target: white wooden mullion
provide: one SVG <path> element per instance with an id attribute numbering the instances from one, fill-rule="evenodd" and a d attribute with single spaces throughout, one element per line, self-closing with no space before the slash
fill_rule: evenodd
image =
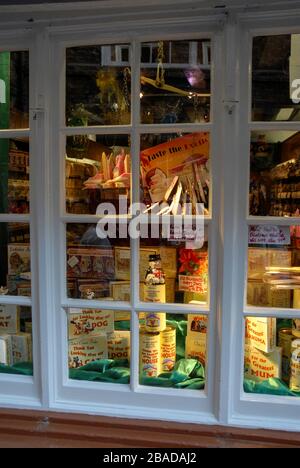
<path id="1" fill-rule="evenodd" d="M 140 203 L 140 134 L 138 130 L 138 126 L 140 121 L 140 66 L 141 46 L 139 42 L 133 40 L 132 47 L 132 65 L 131 100 L 131 120 L 132 124 L 131 141 L 131 160 L 132 164 L 131 173 L 131 204 Z M 130 263 L 130 284 L 132 311 L 131 314 L 131 348 L 130 371 L 130 385 L 133 392 L 136 390 L 139 382 L 139 319 L 136 306 L 139 302 L 139 286 L 140 282 L 139 273 L 139 239 L 130 238 L 130 246 L 131 250 Z"/>
<path id="2" fill-rule="evenodd" d="M 271 225 L 288 226 L 299 225 L 300 223 L 300 217 L 279 217 L 275 216 L 273 217 L 269 216 L 263 217 L 252 216 L 254 217 L 249 216 L 246 220 L 247 225 Z"/>
<path id="3" fill-rule="evenodd" d="M 21 138 L 25 138 L 30 137 L 31 133 L 30 129 L 15 129 L 17 130 L 11 129 L 0 129 L 0 139 L 6 139 Z"/>
<path id="4" fill-rule="evenodd" d="M 262 308 L 264 307 L 246 306 L 245 305 L 243 312 L 244 317 L 250 316 L 257 317 L 265 317 L 288 318 L 298 318 L 300 315 L 300 310 L 295 308 L 286 308 L 268 307 Z"/>
<path id="5" fill-rule="evenodd" d="M 32 305 L 32 301 L 31 297 L 23 296 L 15 296 L 5 295 L 1 295 L 0 298 L 0 303 L 4 305 L 13 305 L 26 306 L 30 306 Z"/>

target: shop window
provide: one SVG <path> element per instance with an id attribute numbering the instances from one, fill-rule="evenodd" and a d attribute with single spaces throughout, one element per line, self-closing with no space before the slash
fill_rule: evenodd
<path id="1" fill-rule="evenodd" d="M 247 393 L 261 393 L 270 395 L 300 397 L 300 322 L 299 318 L 289 318 L 282 316 L 280 318 L 274 317 L 247 317 L 245 321 L 245 340 L 244 363 L 244 391 Z"/>

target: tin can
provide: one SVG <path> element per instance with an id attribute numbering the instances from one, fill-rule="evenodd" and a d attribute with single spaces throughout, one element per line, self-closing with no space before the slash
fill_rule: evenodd
<path id="1" fill-rule="evenodd" d="M 166 329 L 166 313 L 162 313 L 152 312 L 150 313 L 145 313 L 145 330 L 152 333 L 156 332 L 160 332 Z"/>
<path id="2" fill-rule="evenodd" d="M 162 372 L 167 372 L 171 371 L 174 367 L 176 360 L 176 330 L 174 327 L 168 326 L 165 330 L 161 332 L 161 368 Z"/>
<path id="3" fill-rule="evenodd" d="M 292 391 L 296 392 L 300 392 L 300 339 L 297 339 L 292 342 L 291 368 L 290 387 Z"/>
<path id="4" fill-rule="evenodd" d="M 292 332 L 293 336 L 296 338 L 300 338 L 300 319 L 293 319 Z"/>
<path id="5" fill-rule="evenodd" d="M 278 346 L 282 348 L 282 378 L 285 382 L 289 382 L 290 376 L 291 349 L 292 342 L 294 338 L 292 334 L 292 329 L 290 328 L 284 328 L 279 331 L 278 336 Z"/>
<path id="6" fill-rule="evenodd" d="M 143 327 L 140 331 L 140 374 L 143 376 L 152 377 L 156 377 L 160 374 L 161 370 L 161 340 L 160 333 L 149 333 Z"/>

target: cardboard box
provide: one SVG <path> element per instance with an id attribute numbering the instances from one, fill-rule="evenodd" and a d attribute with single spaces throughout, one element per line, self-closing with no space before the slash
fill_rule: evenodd
<path id="1" fill-rule="evenodd" d="M 115 301 L 123 301 L 130 302 L 130 281 L 120 281 L 116 282 L 110 282 L 110 294 Z M 175 303 L 175 279 L 170 278 L 166 278 L 166 303 Z M 140 300 L 144 302 L 144 283 L 140 281 Z"/>
<path id="2" fill-rule="evenodd" d="M 13 365 L 12 347 L 11 336 L 12 335 L 0 335 L 0 364 L 3 364 L 9 366 Z"/>
<path id="3" fill-rule="evenodd" d="M 15 364 L 19 362 L 32 362 L 32 339 L 31 334 L 27 333 L 21 333 L 11 335 L 12 345 L 13 363 Z"/>
<path id="4" fill-rule="evenodd" d="M 140 281 L 143 282 L 145 278 L 145 274 L 149 266 L 149 255 L 154 254 L 160 254 L 161 256 L 162 267 L 167 278 L 176 278 L 177 270 L 177 253 L 175 248 L 169 247 L 149 247 L 149 248 L 140 248 L 140 256 L 139 269 Z M 130 280 L 130 247 L 115 247 L 115 265 L 116 279 L 128 281 Z"/>
<path id="5" fill-rule="evenodd" d="M 8 244 L 8 275 L 17 275 L 26 272 L 30 272 L 30 244 Z"/>
<path id="6" fill-rule="evenodd" d="M 98 280 L 113 280 L 115 275 L 114 268 L 114 262 L 113 249 L 105 249 L 94 247 L 77 247 L 79 248 L 72 247 L 67 250 L 67 273 L 68 279 L 75 278 L 88 278 L 90 279 L 95 278 Z"/>
<path id="7" fill-rule="evenodd" d="M 203 334 L 207 334 L 208 318 L 206 315 L 192 314 L 188 314 L 187 319 L 188 317 L 187 326 L 187 336 L 190 336 L 196 338 L 200 333 Z"/>
<path id="8" fill-rule="evenodd" d="M 193 335 L 187 335 L 185 342 L 185 359 L 196 359 L 200 361 L 205 367 L 206 363 L 206 355 L 207 337 L 207 333 L 199 333 L 193 332 Z"/>
<path id="9" fill-rule="evenodd" d="M 7 287 L 9 290 L 9 295 L 19 295 L 31 297 L 31 282 L 19 278 L 19 275 L 7 275 L 6 277 L 7 283 Z"/>
<path id="10" fill-rule="evenodd" d="M 69 338 L 70 340 L 75 338 L 82 337 L 93 337 L 98 336 L 102 334 L 114 331 L 114 311 L 101 310 L 85 309 L 80 310 L 71 308 L 69 310 L 68 318 Z"/>
<path id="11" fill-rule="evenodd" d="M 248 280 L 251 279 L 262 280 L 263 276 L 266 271 L 266 267 L 275 266 L 291 266 L 292 256 L 291 250 L 284 249 L 266 248 L 258 248 L 250 247 L 248 250 Z"/>
<path id="12" fill-rule="evenodd" d="M 116 331 L 112 333 L 107 334 L 108 354 L 108 359 L 126 359 L 130 360 L 130 331 L 125 331 Z"/>
<path id="13" fill-rule="evenodd" d="M 289 308 L 291 305 L 291 291 L 286 289 L 271 289 L 270 285 L 261 281 L 252 280 L 248 281 L 247 288 L 247 304 L 261 307 L 268 306 L 266 307 Z"/>
<path id="14" fill-rule="evenodd" d="M 18 306 L 14 305 L 0 305 L 0 333 L 5 334 L 11 334 L 18 333 L 20 330 L 20 310 Z"/>
<path id="15" fill-rule="evenodd" d="M 110 295 L 110 282 L 108 281 L 101 281 L 93 279 L 78 279 L 77 282 L 78 286 L 78 290 L 81 298 L 88 299 L 89 299 L 89 293 L 92 291 L 94 294 L 93 299 L 103 299 L 103 298 L 107 299 Z"/>
<path id="16" fill-rule="evenodd" d="M 282 348 L 276 347 L 273 352 L 269 353 L 265 353 L 259 350 L 248 345 L 245 345 L 245 365 L 244 374 L 246 378 L 257 381 L 261 381 L 265 380 L 269 378 L 281 378 L 282 358 Z"/>
<path id="17" fill-rule="evenodd" d="M 77 368 L 85 365 L 92 361 L 104 359 L 108 359 L 107 344 L 107 336 L 103 334 L 96 337 L 93 337 L 70 340 L 69 343 L 69 368 Z"/>
<path id="18" fill-rule="evenodd" d="M 267 318 L 257 317 L 259 318 L 251 317 L 246 317 L 246 344 L 256 348 L 266 353 L 270 353 L 275 350 L 276 344 L 276 318 Z"/>

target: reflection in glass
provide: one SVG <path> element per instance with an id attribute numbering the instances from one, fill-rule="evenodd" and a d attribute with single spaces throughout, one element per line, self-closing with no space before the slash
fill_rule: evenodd
<path id="1" fill-rule="evenodd" d="M 287 35 L 259 36 L 254 38 L 253 43 L 252 68 L 252 120 L 259 121 L 300 121 L 299 103 L 300 101 L 299 70 L 299 58 L 300 38 L 299 34 Z"/>
<path id="2" fill-rule="evenodd" d="M 140 324 L 140 338 L 139 342 L 140 350 L 140 359 L 139 363 L 140 379 L 140 384 L 154 386 L 196 389 L 204 389 L 205 385 L 205 371 L 207 356 L 207 334 L 208 320 L 207 316 L 195 313 L 186 315 L 151 313 L 146 312 L 139 314 Z M 161 327 L 163 314 L 164 316 L 163 322 L 165 326 Z"/>
<path id="3" fill-rule="evenodd" d="M 257 131 L 251 133 L 250 166 L 249 209 L 250 215 L 257 216 L 299 216 L 300 202 L 300 132 L 284 131 Z"/>
<path id="4" fill-rule="evenodd" d="M 0 304 L 0 373 L 10 373 L 29 375 L 33 375 L 32 338 L 32 319 L 31 308 L 22 306 L 12 305 L 6 305 Z"/>
<path id="5" fill-rule="evenodd" d="M 244 388 L 247 393 L 261 393 L 273 395 L 292 396 L 300 396 L 300 318 L 295 318 L 251 317 L 246 317 L 245 336 L 244 373 Z"/>
<path id="6" fill-rule="evenodd" d="M 76 135 L 67 137 L 66 156 L 66 209 L 68 213 L 79 214 L 96 214 L 99 203 L 111 203 L 115 209 L 115 214 L 120 214 L 120 209 L 119 202 L 122 197 L 123 214 L 127 214 L 127 210 L 130 199 L 131 169 L 131 161 L 129 141 L 129 135 L 95 135 L 92 137 L 80 135 Z"/>
<path id="7" fill-rule="evenodd" d="M 0 213 L 7 213 L 22 214 L 29 213 L 29 201 L 30 196 L 29 181 L 29 140 L 25 138 L 23 139 L 0 139 Z"/>
<path id="8" fill-rule="evenodd" d="M 29 128 L 29 52 L 25 51 L 20 51 L 16 52 L 0 52 L 0 129 L 4 129 Z"/>
<path id="9" fill-rule="evenodd" d="M 0 223 L 0 287 L 3 287 L 2 293 L 10 295 L 27 296 L 31 296 L 31 280 L 30 257 L 30 238 L 29 225 L 24 223 Z"/>
<path id="10" fill-rule="evenodd" d="M 71 126 L 102 125 L 113 125 L 130 124 L 131 116 L 131 89 L 130 46 L 125 44 L 120 45 L 90 46 L 68 48 L 66 54 L 66 125 Z"/>
<path id="11" fill-rule="evenodd" d="M 142 43 L 141 54 L 141 123 L 187 123 L 206 122 L 210 120 L 210 87 L 211 47 L 210 40 L 198 40 L 188 41 L 165 41 L 146 43 Z"/>
<path id="12" fill-rule="evenodd" d="M 276 226 L 254 225 L 249 227 L 248 270 L 247 297 L 247 304 L 260 307 L 295 308 L 300 310 L 300 226 Z"/>
<path id="13" fill-rule="evenodd" d="M 100 238 L 98 229 L 96 224 L 67 224 L 67 279 L 68 297 L 88 299 L 100 299 L 120 301 L 130 301 L 130 253 L 129 238 L 120 238 L 120 237 L 117 229 L 115 237 Z"/>
<path id="14" fill-rule="evenodd" d="M 68 318 L 68 359 L 69 375 L 71 379 L 89 380 L 113 383 L 126 384 L 130 383 L 130 314 L 121 316 L 113 311 L 92 309 L 76 309 L 72 308 L 67 310 Z"/>

